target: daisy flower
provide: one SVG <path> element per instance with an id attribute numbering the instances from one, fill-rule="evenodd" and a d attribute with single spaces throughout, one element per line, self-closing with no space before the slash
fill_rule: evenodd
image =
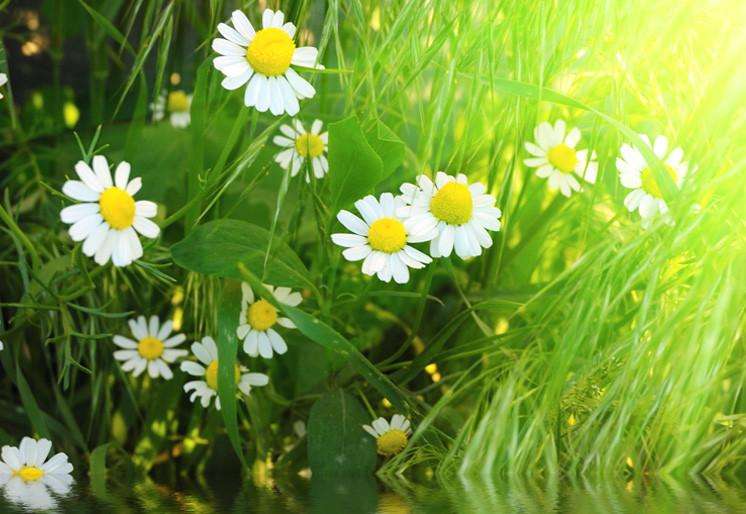
<path id="1" fill-rule="evenodd" d="M 46 439 L 35 440 L 29 437 L 24 437 L 19 447 L 3 446 L 1 451 L 0 472 L 0 485 L 3 489 L 6 497 L 11 501 L 33 509 L 46 509 L 53 508 L 56 503 L 50 494 L 49 490 L 58 495 L 63 495 L 69 492 L 73 480 L 70 474 L 73 470 L 73 466 L 69 463 L 67 455 L 63 453 L 58 453 L 48 460 L 46 459 L 53 445 Z"/>
<path id="2" fill-rule="evenodd" d="M 362 272 L 367 275 L 376 275 L 381 281 L 388 282 L 393 278 L 396 283 L 402 284 L 409 281 L 409 268 L 420 269 L 432 261 L 430 257 L 407 243 L 423 242 L 425 238 L 416 236 L 408 229 L 397 211 L 404 205 L 400 198 L 396 198 L 390 193 L 383 193 L 378 200 L 372 194 L 354 203 L 362 219 L 347 210 L 340 211 L 337 216 L 338 221 L 354 234 L 338 233 L 331 235 L 333 243 L 346 248 L 341 254 L 349 261 L 363 260 Z"/>
<path id="3" fill-rule="evenodd" d="M 498 231 L 501 226 L 500 220 L 501 210 L 494 206 L 495 200 L 494 196 L 485 193 L 486 187 L 481 183 L 468 184 L 465 174 L 459 174 L 455 177 L 442 172 L 437 172 L 434 182 L 425 175 L 418 176 L 415 184 L 405 183 L 399 188 L 403 194 L 400 197 L 405 205 L 396 210 L 403 219 L 406 230 L 422 241 L 430 241 L 430 255 L 435 258 L 440 257 L 448 257 L 454 249 L 457 255 L 463 259 L 480 255 L 483 248 L 489 248 L 492 244 L 492 239 L 487 230 Z"/>
<path id="4" fill-rule="evenodd" d="M 570 197 L 573 191 L 581 191 L 581 186 L 576 175 L 589 183 L 594 184 L 596 180 L 598 166 L 595 152 L 592 152 L 589 159 L 588 150 L 575 150 L 581 138 L 580 132 L 576 127 L 566 133 L 566 123 L 561 119 L 556 121 L 554 127 L 547 122 L 543 122 L 534 129 L 534 136 L 536 143 L 526 142 L 525 146 L 528 152 L 535 156 L 524 160 L 525 164 L 530 167 L 537 168 L 536 175 L 541 178 L 547 178 L 550 189 L 559 189 L 564 196 Z"/>
<path id="5" fill-rule="evenodd" d="M 220 411 L 220 399 L 217 395 L 218 383 L 218 353 L 216 344 L 211 337 L 207 336 L 200 342 L 194 342 L 191 347 L 193 353 L 200 362 L 186 361 L 181 362 L 181 370 L 191 375 L 204 378 L 200 380 L 196 380 L 185 383 L 183 388 L 188 394 L 191 390 L 190 401 L 194 402 L 199 396 L 202 407 L 207 408 L 213 396 L 215 396 L 215 406 Z M 243 366 L 235 365 L 235 381 L 240 391 L 248 396 L 252 387 L 268 385 L 269 380 L 267 375 L 259 373 L 248 373 L 248 369 Z"/>
<path id="6" fill-rule="evenodd" d="M 392 416 L 390 423 L 383 417 L 373 420 L 372 425 L 363 425 L 363 429 L 376 439 L 378 453 L 386 457 L 392 456 L 399 453 L 406 447 L 410 433 L 411 435 L 410 422 L 404 415 L 396 414 Z"/>
<path id="7" fill-rule="evenodd" d="M 189 126 L 191 120 L 190 111 L 192 95 L 188 95 L 182 90 L 176 90 L 167 94 L 164 90 L 151 105 L 154 121 L 160 121 L 168 114 L 170 124 L 175 128 L 185 128 Z"/>
<path id="8" fill-rule="evenodd" d="M 261 356 L 268 359 L 273 358 L 273 352 L 279 355 L 283 354 L 288 350 L 284 339 L 272 328 L 276 325 L 291 329 L 296 327 L 290 319 L 278 316 L 278 311 L 271 303 L 263 299 L 256 299 L 252 289 L 248 283 L 242 283 L 242 299 L 239 325 L 237 329 L 237 336 L 244 342 L 243 349 L 251 357 Z M 301 294 L 286 287 L 273 287 L 265 284 L 264 286 L 275 299 L 280 303 L 294 307 L 300 304 L 302 300 Z"/>
<path id="9" fill-rule="evenodd" d="M 666 216 L 669 210 L 653 171 L 649 167 L 644 157 L 638 148 L 625 143 L 621 145 L 620 152 L 621 156 L 616 159 L 616 165 L 622 186 L 631 190 L 624 199 L 624 206 L 631 212 L 637 210 L 642 218 L 644 226 L 649 226 L 655 216 L 659 214 Z M 640 134 L 644 144 L 651 148 L 656 157 L 663 162 L 666 171 L 676 186 L 680 188 L 682 183 L 688 172 L 688 163 L 683 161 L 683 150 L 677 147 L 669 152 L 669 143 L 667 138 L 662 135 L 657 136 L 652 144 L 647 134 Z"/>
<path id="10" fill-rule="evenodd" d="M 274 137 L 273 142 L 284 149 L 275 156 L 275 161 L 284 169 L 290 171 L 291 177 L 295 177 L 304 165 L 306 159 L 310 160 L 314 176 L 320 180 L 328 172 L 329 166 L 326 154 L 328 150 L 328 132 L 321 133 L 323 125 L 322 121 L 317 119 L 313 121 L 310 132 L 306 131 L 302 123 L 298 119 L 293 119 L 293 127 L 285 124 L 280 126 L 280 130 L 283 134 Z M 305 176 L 306 182 L 310 182 L 310 174 L 306 171 Z"/>
<path id="11" fill-rule="evenodd" d="M 7 75 L 4 73 L 0 73 L 0 86 L 1 86 L 5 85 L 8 81 Z M 0 93 L 0 99 L 4 98 L 3 97 L 2 93 Z"/>
<path id="12" fill-rule="evenodd" d="M 293 69 L 290 65 L 311 68 L 324 68 L 317 64 L 318 50 L 310 46 L 296 48 L 293 38 L 297 28 L 290 22 L 284 24 L 284 13 L 267 9 L 263 12 L 262 30 L 256 31 L 244 13 L 238 10 L 233 11 L 231 18 L 233 27 L 223 23 L 218 24 L 218 30 L 223 37 L 214 39 L 211 47 L 221 55 L 213 60 L 214 66 L 226 76 L 221 85 L 228 90 L 235 90 L 247 84 L 244 95 L 244 104 L 248 107 L 254 106 L 259 112 L 265 112 L 269 109 L 273 115 L 281 115 L 286 112 L 292 116 L 299 112 L 299 100 L 314 97 L 315 89 Z"/>
<path id="13" fill-rule="evenodd" d="M 129 325 L 135 340 L 118 335 L 114 336 L 113 342 L 123 350 L 114 351 L 114 359 L 123 361 L 122 370 L 126 372 L 132 371 L 133 377 L 138 377 L 146 368 L 151 378 L 162 377 L 168 381 L 172 378 L 173 374 L 168 364 L 173 363 L 179 358 L 188 355 L 187 350 L 174 348 L 181 344 L 187 337 L 182 334 L 171 335 L 173 325 L 171 320 L 167 321 L 161 325 L 158 316 L 151 316 L 148 323 L 143 315 L 135 319 L 129 319 Z"/>
<path id="14" fill-rule="evenodd" d="M 160 229 L 155 223 L 148 219 L 157 215 L 157 205 L 149 201 L 135 201 L 133 197 L 141 187 L 141 181 L 139 177 L 129 180 L 130 164 L 123 160 L 116 168 L 114 182 L 106 158 L 102 156 L 94 156 L 92 161 L 93 169 L 81 160 L 75 166 L 75 171 L 81 180 L 69 180 L 63 185 L 62 192 L 72 199 L 82 202 L 62 209 L 60 216 L 63 222 L 71 225 L 69 233 L 74 242 L 84 241 L 82 251 L 87 256 L 93 256 L 96 263 L 103 265 L 111 259 L 115 266 L 127 266 L 144 254 L 137 233 L 151 239 L 158 236 Z"/>

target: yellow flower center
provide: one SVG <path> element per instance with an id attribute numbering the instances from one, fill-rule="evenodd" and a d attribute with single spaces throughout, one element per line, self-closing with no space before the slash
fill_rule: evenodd
<path id="1" fill-rule="evenodd" d="M 645 192 L 657 198 L 662 198 L 663 196 L 660 188 L 655 178 L 654 172 L 649 168 L 646 167 L 642 170 L 641 175 L 642 187 Z M 675 184 L 679 177 L 678 176 L 674 168 L 668 164 L 664 164 L 664 168 Z"/>
<path id="2" fill-rule="evenodd" d="M 153 360 L 159 357 L 163 354 L 164 348 L 163 342 L 156 338 L 148 336 L 138 342 L 138 352 L 140 356 L 148 360 Z"/>
<path id="3" fill-rule="evenodd" d="M 547 155 L 548 160 L 551 165 L 562 172 L 567 173 L 574 171 L 578 161 L 576 151 L 565 144 L 560 144 L 550 149 Z"/>
<path id="4" fill-rule="evenodd" d="M 249 63 L 255 71 L 266 76 L 274 76 L 281 75 L 289 68 L 295 48 L 295 45 L 291 37 L 283 30 L 279 28 L 267 28 L 258 31 L 253 39 L 247 48 L 246 57 Z"/>
<path id="5" fill-rule="evenodd" d="M 386 432 L 377 438 L 377 449 L 378 453 L 384 456 L 390 456 L 400 453 L 405 447 L 408 440 L 407 434 L 403 431 L 398 429 L 391 429 Z"/>
<path id="6" fill-rule="evenodd" d="M 188 111 L 189 107 L 188 97 L 185 92 L 181 90 L 176 90 L 178 91 L 173 91 L 168 94 L 167 104 L 167 108 L 169 112 L 184 112 Z"/>
<path id="7" fill-rule="evenodd" d="M 124 190 L 117 187 L 109 187 L 102 192 L 99 201 L 101 215 L 108 224 L 113 228 L 118 230 L 122 230 L 131 226 L 133 222 L 135 214 L 135 202 L 131 195 Z"/>
<path id="8" fill-rule="evenodd" d="M 265 331 L 274 325 L 277 320 L 277 311 L 275 307 L 267 301 L 263 299 L 260 299 L 250 306 L 247 312 L 246 320 L 253 329 L 260 331 Z"/>
<path id="9" fill-rule="evenodd" d="M 19 470 L 14 473 L 25 481 L 28 482 L 36 481 L 45 475 L 44 471 L 40 468 L 33 466 L 25 466 Z"/>
<path id="10" fill-rule="evenodd" d="M 213 360 L 208 366 L 205 375 L 207 386 L 216 391 L 218 390 L 218 360 Z M 235 381 L 237 384 L 240 379 L 240 370 L 239 365 L 235 365 Z"/>
<path id="11" fill-rule="evenodd" d="M 371 247 L 375 250 L 387 253 L 395 253 L 401 250 L 406 244 L 406 232 L 402 222 L 394 218 L 388 218 L 384 217 L 377 220 L 370 226 L 368 236 L 368 241 Z"/>
<path id="12" fill-rule="evenodd" d="M 324 148 L 324 144 L 321 138 L 317 135 L 310 133 L 300 134 L 296 139 L 295 144 L 297 152 L 303 157 L 311 157 L 311 158 L 320 156 L 323 152 Z"/>
<path id="13" fill-rule="evenodd" d="M 466 185 L 454 182 L 450 182 L 438 190 L 430 202 L 430 210 L 435 217 L 452 225 L 462 225 L 468 222 L 472 218 L 473 205 L 471 192 Z"/>

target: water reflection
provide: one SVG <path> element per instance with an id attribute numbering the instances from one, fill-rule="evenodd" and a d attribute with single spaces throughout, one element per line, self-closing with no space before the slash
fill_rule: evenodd
<path id="1" fill-rule="evenodd" d="M 276 478 L 259 486 L 252 483 L 242 483 L 234 475 L 184 483 L 175 478 L 177 486 L 171 487 L 148 480 L 128 484 L 77 484 L 67 496 L 47 496 L 52 502 L 21 502 L 15 490 L 6 488 L 0 502 L 0 513 L 30 512 L 40 509 L 55 512 L 112 512 L 209 513 L 216 512 L 345 514 L 360 513 L 381 514 L 438 513 L 555 513 L 592 514 L 601 513 L 637 514 L 648 512 L 658 514 L 690 512 L 713 514 L 719 513 L 746 512 L 746 489 L 740 484 L 698 481 L 683 482 L 667 481 L 574 482 L 553 480 L 535 481 L 509 479 L 494 482 L 453 480 L 446 483 L 413 483 L 401 481 L 383 483 L 372 477 L 303 478 L 295 476 L 288 479 Z"/>

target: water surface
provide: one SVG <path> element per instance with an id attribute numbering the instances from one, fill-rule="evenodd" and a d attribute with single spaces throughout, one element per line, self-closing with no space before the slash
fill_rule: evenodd
<path id="1" fill-rule="evenodd" d="M 33 498 L 37 501 L 48 500 L 51 511 L 76 513 L 99 512 L 219 513 L 225 512 L 346 514 L 357 513 L 404 514 L 410 513 L 437 514 L 450 512 L 465 513 L 611 513 L 628 514 L 653 513 L 746 513 L 746 488 L 741 484 L 701 480 L 688 482 L 666 481 L 627 481 L 596 483 L 586 482 L 550 481 L 538 482 L 511 480 L 490 483 L 454 480 L 446 484 L 434 482 L 415 484 L 403 480 L 384 483 L 374 478 L 337 478 L 333 479 L 293 477 L 287 480 L 262 480 L 262 485 L 241 481 L 235 476 L 212 476 L 200 481 L 182 482 L 172 486 L 148 480 L 135 482 L 127 485 L 77 483 L 66 497 L 50 494 L 47 499 Z M 4 494 L 0 499 L 0 512 L 6 513 L 34 511 L 9 501 Z"/>

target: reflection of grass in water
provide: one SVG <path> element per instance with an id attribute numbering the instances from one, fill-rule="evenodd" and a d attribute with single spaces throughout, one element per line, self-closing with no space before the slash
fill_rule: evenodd
<path id="1" fill-rule="evenodd" d="M 379 117 L 408 143 L 404 169 L 388 189 L 395 189 L 403 175 L 434 169 L 464 170 L 496 191 L 506 222 L 489 253 L 469 263 L 443 264 L 417 276 L 407 291 L 428 291 L 444 304 L 368 294 L 374 287 L 334 268 L 312 212 L 323 211 L 323 193 L 302 184 L 287 194 L 279 231 L 313 266 L 314 279 L 334 306 L 325 320 L 357 338 L 360 345 L 398 384 L 420 395 L 425 409 L 408 451 L 384 466 L 384 474 L 418 464 L 436 474 L 459 471 L 469 475 L 532 472 L 640 476 L 646 473 L 718 472 L 739 466 L 746 447 L 743 431 L 744 354 L 741 336 L 744 298 L 743 190 L 744 84 L 737 71 L 744 43 L 734 24 L 745 16 L 743 2 L 642 1 L 463 1 L 396 2 L 382 10 L 376 1 L 343 5 L 343 16 L 328 15 L 317 38 L 344 72 L 319 75 L 319 96 L 306 111 L 329 119 L 356 112 L 367 128 Z M 216 450 L 211 443 L 224 429 L 215 412 L 203 416 L 184 400 L 178 377 L 168 387 L 126 379 L 103 349 L 129 309 L 146 308 L 172 314 L 173 275 L 182 285 L 185 328 L 191 334 L 215 333 L 221 283 L 215 280 L 172 268 L 168 249 L 186 231 L 181 221 L 169 227 L 162 243 L 147 249 L 148 260 L 125 272 L 92 267 L 59 232 L 60 199 L 43 184 L 57 189 L 80 153 L 70 136 L 37 111 L 17 110 L 8 102 L 13 122 L 30 133 L 15 132 L 7 146 L 2 244 L 3 301 L 17 301 L 7 342 L 22 347 L 21 364 L 43 413 L 26 409 L 31 421 L 19 418 L 16 409 L 0 409 L 1 426 L 31 433 L 49 416 L 60 445 L 79 456 L 113 438 L 134 451 L 142 469 L 176 460 L 195 474 Z M 86 40 L 97 72 L 90 75 L 89 96 L 79 95 L 81 133 L 88 142 L 96 123 L 105 122 L 102 139 L 113 161 L 126 157 L 145 181 L 144 193 L 166 206 L 168 217 L 182 207 L 221 156 L 238 107 L 222 96 L 193 116 L 208 123 L 207 135 L 175 131 L 166 125 L 140 126 L 142 111 L 133 123 L 108 123 L 131 69 L 122 70 L 101 25 Z M 541 96 L 560 103 L 525 98 L 522 83 L 546 86 L 617 119 L 635 130 L 669 135 L 699 168 L 671 205 L 678 224 L 646 232 L 625 212 L 613 162 L 622 137 L 605 119 L 542 90 Z M 325 356 L 309 352 L 272 366 L 273 384 L 241 411 L 241 436 L 260 454 L 279 448 L 294 419 L 304 417 L 329 369 Z M 569 200 L 555 197 L 522 166 L 522 145 L 539 119 L 564 117 L 583 130 L 583 143 L 596 148 L 602 168 L 598 184 Z M 240 174 L 227 174 L 202 202 L 220 207 L 209 214 L 243 217 L 268 226 L 280 183 L 266 148 L 261 158 L 240 148 Z M 185 5 L 181 22 L 201 40 L 209 40 L 217 13 L 207 15 Z M 337 383 L 365 392 L 375 407 L 385 402 L 344 367 Z M 155 6 L 147 16 L 133 8 L 118 27 L 159 22 Z M 2 404 L 17 405 L 13 372 L 2 377 Z M 266 126 L 267 119 L 251 114 L 245 137 L 253 140 Z M 60 37 L 70 25 L 96 22 L 84 12 L 51 29 Z M 61 89 L 47 96 L 45 111 L 60 113 Z M 417 365 L 437 364 L 439 382 L 409 364 L 413 357 Z M 209 54 L 189 47 L 188 61 L 200 64 Z M 171 11 L 162 27 L 176 37 Z M 133 43 L 136 55 L 149 48 L 147 39 Z M 107 99 L 107 81 L 117 84 L 116 96 Z M 6 370 L 15 368 L 8 352 L 2 353 Z M 394 362 L 386 361 L 405 342 L 409 343 Z M 296 335 L 297 349 L 310 343 Z M 297 2 L 303 12 L 313 2 Z"/>

